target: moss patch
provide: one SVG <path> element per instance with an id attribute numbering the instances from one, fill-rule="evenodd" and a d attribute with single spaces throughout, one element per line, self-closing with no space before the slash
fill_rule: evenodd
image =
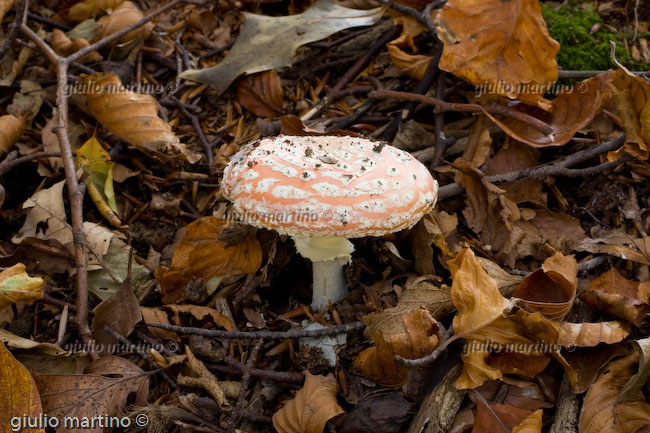
<path id="1" fill-rule="evenodd" d="M 643 63 L 635 62 L 625 48 L 623 41 L 627 38 L 631 38 L 631 32 L 609 33 L 604 26 L 592 35 L 588 34 L 594 25 L 603 21 L 595 10 L 591 7 L 584 9 L 574 8 L 566 5 L 557 10 L 548 7 L 541 2 L 542 13 L 552 37 L 562 45 L 557 56 L 558 65 L 564 70 L 606 70 L 614 67 L 611 61 L 609 41 L 612 40 L 616 42 L 616 58 L 624 65 L 632 70 L 647 70 L 650 65 Z"/>

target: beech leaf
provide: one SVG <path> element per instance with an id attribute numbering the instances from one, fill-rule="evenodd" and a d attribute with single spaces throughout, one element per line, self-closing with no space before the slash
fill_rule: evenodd
<path id="1" fill-rule="evenodd" d="M 253 233 L 247 232 L 239 244 L 228 246 L 228 242 L 220 239 L 220 235 L 228 225 L 225 220 L 214 217 L 203 217 L 186 226 L 184 235 L 179 245 L 175 248 L 170 269 L 162 266 L 155 269 L 156 278 L 163 288 L 163 303 L 174 303 L 185 299 L 183 288 L 193 277 L 202 279 L 206 284 L 212 279 L 220 277 L 255 273 L 261 265 L 262 257 L 261 245 Z"/>
<path id="2" fill-rule="evenodd" d="M 439 67 L 475 85 L 489 85 L 493 93 L 500 94 L 548 110 L 551 104 L 541 96 L 545 93 L 542 87 L 556 81 L 558 77 L 557 65 L 555 57 L 560 48 L 559 43 L 551 38 L 543 18 L 538 0 L 448 0 L 438 16 L 438 33 L 444 47 Z"/>
<path id="3" fill-rule="evenodd" d="M 237 96 L 240 104 L 257 116 L 264 117 L 275 116 L 281 114 L 283 109 L 283 96 L 280 78 L 276 71 L 272 70 L 250 75 L 237 82 Z"/>
<path id="4" fill-rule="evenodd" d="M 614 432 L 627 433 L 647 431 L 650 427 L 650 405 L 644 401 L 640 393 L 635 396 L 635 400 L 617 403 L 617 399 L 624 386 L 636 371 L 639 359 L 639 353 L 635 352 L 623 358 L 610 362 L 605 370 L 588 390 L 583 402 L 579 423 L 579 433 L 591 433 Z"/>
<path id="5" fill-rule="evenodd" d="M 336 397 L 338 390 L 338 384 L 335 378 L 330 374 L 326 376 L 317 376 L 305 371 L 305 381 L 303 387 L 298 391 L 293 399 L 289 401 L 278 411 L 273 416 L 273 425 L 279 433 L 322 433 L 328 420 L 345 412 L 337 403 Z"/>
<path id="6" fill-rule="evenodd" d="M 93 362 L 86 367 L 84 374 L 64 375 L 35 375 L 35 380 L 41 395 L 44 413 L 62 420 L 65 416 L 79 419 L 82 423 L 84 418 L 87 425 L 79 424 L 84 432 L 95 433 L 100 433 L 104 430 L 96 423 L 90 426 L 89 421 L 92 417 L 109 416 L 121 416 L 126 407 L 130 394 L 135 394 L 135 405 L 142 405 L 146 403 L 149 386 L 149 376 L 136 365 L 127 359 L 115 356 L 105 356 Z M 69 433 L 80 429 L 59 428 L 58 433 Z"/>
<path id="7" fill-rule="evenodd" d="M 179 77 L 205 83 L 216 89 L 218 94 L 223 93 L 238 76 L 280 68 L 291 65 L 295 51 L 302 45 L 323 39 L 342 30 L 354 27 L 373 25 L 383 13 L 383 8 L 364 10 L 349 9 L 339 5 L 330 0 L 319 0 L 302 13 L 284 17 L 275 17 L 244 13 L 245 23 L 234 45 L 223 60 L 216 66 L 204 69 L 183 71 Z"/>

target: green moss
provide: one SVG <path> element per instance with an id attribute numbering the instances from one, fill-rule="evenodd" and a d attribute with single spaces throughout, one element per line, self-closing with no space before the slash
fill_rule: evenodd
<path id="1" fill-rule="evenodd" d="M 590 31 L 594 25 L 603 21 L 595 10 L 591 7 L 585 9 L 573 8 L 566 5 L 557 10 L 548 7 L 541 2 L 542 12 L 552 37 L 560 43 L 561 47 L 557 57 L 557 62 L 562 69 L 571 70 L 606 70 L 614 67 L 610 58 L 610 49 L 609 40 L 616 41 L 616 59 L 631 70 L 646 70 L 650 65 L 633 61 L 623 42 L 626 38 L 631 39 L 629 32 L 609 33 L 605 26 L 590 36 Z"/>

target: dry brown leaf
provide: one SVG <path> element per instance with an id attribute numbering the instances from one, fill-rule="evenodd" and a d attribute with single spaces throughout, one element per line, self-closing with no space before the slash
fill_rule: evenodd
<path id="1" fill-rule="evenodd" d="M 141 312 L 144 322 L 160 323 L 169 324 L 169 320 L 166 312 L 158 308 L 144 307 L 140 307 Z M 154 337 L 171 340 L 176 342 L 180 342 L 180 337 L 176 333 L 172 331 L 154 327 L 147 327 L 147 329 Z"/>
<path id="2" fill-rule="evenodd" d="M 128 278 L 123 281 L 119 290 L 115 293 L 103 301 L 93 310 L 94 316 L 92 323 L 92 329 L 93 337 L 99 345 L 104 345 L 104 347 L 108 347 L 118 341 L 103 328 L 107 326 L 125 337 L 129 336 L 133 330 L 136 324 L 142 320 L 139 303 Z"/>
<path id="3" fill-rule="evenodd" d="M 397 46 L 388 44 L 388 51 L 393 62 L 398 69 L 405 74 L 415 79 L 420 80 L 422 79 L 428 66 L 431 62 L 432 57 L 419 54 L 408 54 Z"/>
<path id="4" fill-rule="evenodd" d="M 186 313 L 191 315 L 198 321 L 203 322 L 211 320 L 214 324 L 227 330 L 232 331 L 236 329 L 235 325 L 232 320 L 220 312 L 210 307 L 197 305 L 187 304 L 178 305 L 170 304 L 163 307 L 172 313 L 172 321 L 176 325 L 182 325 L 183 323 L 180 316 L 181 313 Z"/>
<path id="5" fill-rule="evenodd" d="M 64 32 L 58 29 L 53 29 L 52 36 L 51 45 L 55 52 L 61 56 L 66 57 L 90 45 L 90 44 L 85 38 L 75 38 L 71 40 Z M 81 63 L 88 61 L 101 61 L 103 58 L 98 52 L 94 51 L 78 60 Z"/>
<path id="6" fill-rule="evenodd" d="M 93 43 L 115 33 L 144 18 L 144 14 L 139 10 L 135 4 L 129 1 L 124 1 L 108 15 L 101 18 L 98 23 L 99 27 L 93 39 Z M 148 39 L 153 28 L 153 24 L 150 22 L 128 33 L 115 41 L 112 42 L 108 45 L 113 45 L 127 43 L 134 40 L 135 38 L 140 37 L 144 40 Z"/>
<path id="7" fill-rule="evenodd" d="M 345 412 L 337 403 L 336 398 L 338 390 L 338 384 L 333 375 L 323 376 L 317 376 L 305 371 L 305 383 L 292 400 L 288 401 L 282 408 L 273 415 L 273 425 L 279 433 L 322 433 L 328 420 Z"/>
<path id="8" fill-rule="evenodd" d="M 468 140 L 462 155 L 461 158 L 469 163 L 470 166 L 474 168 L 479 168 L 484 164 L 491 151 L 491 146 L 492 140 L 488 128 L 487 121 L 485 116 L 479 116 L 478 120 L 474 123 L 469 132 Z"/>
<path id="9" fill-rule="evenodd" d="M 367 338 L 372 340 L 373 336 L 380 333 L 393 333 L 389 330 L 398 330 L 405 333 L 404 324 L 402 317 L 417 310 L 421 307 L 427 308 L 431 313 L 434 318 L 438 319 L 447 315 L 454 309 L 449 290 L 447 286 L 438 287 L 423 277 L 407 279 L 404 290 L 399 299 L 398 303 L 395 307 L 384 309 L 383 311 L 366 315 L 363 319 L 366 326 L 364 334 Z"/>
<path id="10" fill-rule="evenodd" d="M 191 163 L 197 162 L 201 156 L 188 151 L 185 146 L 172 131 L 170 126 L 158 116 L 158 108 L 152 95 L 135 93 L 125 89 L 117 75 L 112 73 L 108 74 L 99 73 L 82 76 L 81 84 L 85 94 L 90 112 L 113 133 L 142 151 L 149 153 L 161 158 L 166 155 L 177 156 L 183 156 Z"/>
<path id="11" fill-rule="evenodd" d="M 72 6 L 67 12 L 66 16 L 70 21 L 79 22 L 94 17 L 99 13 L 103 11 L 113 10 L 119 6 L 124 0 L 84 0 Z"/>
<path id="12" fill-rule="evenodd" d="M 23 302 L 30 304 L 43 298 L 43 288 L 46 282 L 41 278 L 30 277 L 25 271 L 25 264 L 19 263 L 11 267 L 0 272 L 0 310 L 9 306 L 17 302 Z"/>
<path id="13" fill-rule="evenodd" d="M 562 322 L 558 330 L 558 338 L 557 343 L 562 346 L 569 347 L 573 346 L 586 347 L 592 347 L 601 343 L 612 344 L 622 341 L 629 335 L 629 330 L 623 323 L 616 321 L 609 322 L 587 323 L 576 323 Z"/>
<path id="14" fill-rule="evenodd" d="M 218 379 L 212 374 L 201 360 L 197 359 L 187 345 L 185 349 L 187 357 L 187 365 L 197 377 L 188 376 L 182 374 L 178 376 L 178 384 L 182 386 L 187 386 L 200 387 L 206 390 L 219 405 L 223 409 L 229 408 L 230 406 L 223 389 Z"/>
<path id="15" fill-rule="evenodd" d="M 629 260 L 644 264 L 650 264 L 650 249 L 648 249 L 648 241 L 650 237 L 646 237 L 635 239 L 621 229 L 614 229 L 612 230 L 600 233 L 593 238 L 586 238 L 574 246 L 575 251 L 585 251 L 593 253 L 604 253 L 620 257 L 625 260 Z"/>
<path id="16" fill-rule="evenodd" d="M 639 358 L 639 353 L 635 352 L 623 358 L 611 362 L 606 369 L 589 389 L 584 399 L 579 424 L 580 433 L 591 433 L 614 432 L 627 433 L 648 431 L 650 427 L 650 404 L 646 403 L 640 393 L 636 396 L 636 400 L 620 403 L 616 402 L 618 396 L 625 384 L 637 370 Z"/>
<path id="17" fill-rule="evenodd" d="M 621 391 L 617 401 L 621 402 L 623 401 L 634 400 L 638 394 L 643 388 L 650 377 L 650 337 L 648 338 L 641 339 L 633 341 L 635 348 L 639 351 L 640 357 L 638 372 L 630 378 Z"/>
<path id="18" fill-rule="evenodd" d="M 486 160 L 487 166 L 485 173 L 488 176 L 511 172 L 522 171 L 536 166 L 539 152 L 529 146 L 514 140 L 508 140 L 494 156 Z M 519 180 L 511 183 L 501 184 L 500 187 L 506 191 L 505 195 L 509 199 L 518 204 L 526 202 L 533 203 L 546 208 L 546 193 L 543 192 L 543 180 L 529 178 Z"/>
<path id="19" fill-rule="evenodd" d="M 127 401 L 130 394 L 135 394 L 135 404 L 139 406 L 146 404 L 149 387 L 149 376 L 136 365 L 127 359 L 115 356 L 105 356 L 91 363 L 85 370 L 85 374 L 65 375 L 35 375 L 34 378 L 40 392 L 44 413 L 61 420 L 65 417 L 72 417 L 81 420 L 85 417 L 88 421 L 91 417 L 116 416 L 122 416 L 122 412 L 126 409 Z M 92 433 L 100 433 L 104 430 L 95 423 L 94 428 L 88 426 L 82 431 Z M 70 433 L 81 429 L 58 428 L 57 433 Z"/>
<path id="20" fill-rule="evenodd" d="M 577 289 L 577 262 L 573 256 L 565 256 L 557 251 L 553 256 L 545 260 L 542 268 L 528 275 L 514 291 L 513 296 L 519 298 L 527 311 L 540 313 L 550 320 L 561 320 L 569 312 L 573 305 Z"/>
<path id="21" fill-rule="evenodd" d="M 650 283 L 645 282 L 641 283 L 624 278 L 617 269 L 613 268 L 593 281 L 584 292 L 580 296 L 581 300 L 591 306 L 605 311 L 619 318 L 634 324 L 635 326 L 640 327 L 648 323 L 650 316 Z"/>
<path id="22" fill-rule="evenodd" d="M 0 156 L 8 152 L 12 146 L 16 143 L 24 131 L 26 126 L 25 122 L 22 118 L 9 114 L 0 117 Z"/>
<path id="23" fill-rule="evenodd" d="M 400 315 L 398 320 L 394 319 L 376 323 L 372 328 L 372 334 L 368 337 L 375 342 L 375 346 L 362 351 L 358 356 L 354 364 L 355 368 L 368 378 L 384 386 L 395 388 L 399 387 L 405 382 L 408 368 L 395 362 L 395 354 L 407 359 L 415 359 L 423 357 L 431 353 L 438 345 L 442 339 L 438 324 L 426 308 L 420 308 L 414 311 Z"/>
<path id="24" fill-rule="evenodd" d="M 10 10 L 15 2 L 15 0 L 1 0 L 0 3 L 0 21 L 1 23 L 6 13 Z"/>
<path id="25" fill-rule="evenodd" d="M 7 432 L 16 431 L 15 426 L 12 422 L 12 417 L 25 417 L 32 420 L 37 419 L 43 412 L 41 401 L 37 387 L 28 369 L 18 361 L 12 355 L 2 342 L 0 342 L 0 386 L 4 397 L 0 399 L 0 431 Z M 29 428 L 29 431 L 37 433 L 43 433 L 42 429 L 33 430 Z"/>
<path id="26" fill-rule="evenodd" d="M 455 382 L 458 389 L 475 388 L 487 380 L 500 379 L 503 371 L 485 363 L 491 346 L 506 344 L 524 344 L 531 345 L 533 341 L 521 336 L 515 323 L 502 317 L 503 310 L 508 306 L 509 301 L 501 295 L 496 284 L 482 267 L 471 250 L 466 248 L 460 252 L 456 258 L 448 262 L 453 281 L 451 291 L 452 299 L 458 311 L 453 321 L 454 334 L 464 336 L 466 340 L 466 350 L 462 356 L 464 365 L 460 378 Z M 494 364 L 511 372 L 530 375 L 545 367 L 548 360 L 543 356 L 535 363 L 528 359 L 524 364 L 521 359 L 515 359 L 514 354 L 506 353 L 492 360 Z"/>
<path id="27" fill-rule="evenodd" d="M 477 411 L 473 428 L 471 433 L 490 433 L 503 432 L 503 425 L 509 430 L 526 422 L 530 416 L 535 414 L 531 411 L 521 409 L 513 406 L 496 403 L 489 403 L 489 409 L 483 400 L 477 399 Z M 541 410 L 539 410 L 540 425 L 541 430 Z M 524 430 L 527 432 L 531 430 Z"/>
<path id="28" fill-rule="evenodd" d="M 559 49 L 559 44 L 550 37 L 537 0 L 512 0 L 505 2 L 498 0 L 449 0 L 438 16 L 438 34 L 444 45 L 443 53 L 440 62 L 440 68 L 466 80 L 475 85 L 491 85 L 496 93 L 547 109 L 551 108 L 549 102 L 542 97 L 544 90 L 537 87 L 538 83 L 547 86 L 555 82 L 558 76 L 555 56 Z"/>
<path id="29" fill-rule="evenodd" d="M 627 355 L 628 351 L 626 342 L 622 342 L 617 344 L 603 345 L 592 347 L 577 348 L 573 351 L 563 351 L 562 356 L 566 362 L 575 373 L 576 381 L 572 388 L 573 394 L 581 394 L 587 391 L 596 379 L 599 373 L 612 359 Z"/>
<path id="30" fill-rule="evenodd" d="M 282 113 L 284 103 L 280 77 L 275 70 L 271 70 L 247 76 L 239 80 L 236 86 L 238 100 L 240 104 L 257 116 L 264 117 L 276 116 Z"/>
<path id="31" fill-rule="evenodd" d="M 33 340 L 20 337 L 4 329 L 0 329 L 0 342 L 6 343 L 8 347 L 28 351 L 33 349 L 37 349 L 45 355 L 54 356 L 64 355 L 68 352 L 56 345 L 51 343 L 39 343 Z"/>
<path id="32" fill-rule="evenodd" d="M 513 428 L 512 433 L 541 433 L 542 429 L 542 419 L 543 411 L 540 409 L 538 409 L 521 422 L 521 423 Z"/>
<path id="33" fill-rule="evenodd" d="M 650 85 L 644 78 L 635 76 L 624 67 L 615 61 L 619 67 L 611 81 L 611 87 L 614 93 L 614 97 L 618 114 L 622 122 L 626 138 L 625 145 L 616 151 L 609 152 L 607 157 L 611 161 L 616 159 L 625 154 L 631 155 L 644 160 L 648 159 L 649 154 L 648 147 L 650 143 Z"/>
<path id="34" fill-rule="evenodd" d="M 185 298 L 184 287 L 193 277 L 202 279 L 207 285 L 210 279 L 255 273 L 260 268 L 262 260 L 262 253 L 260 244 L 253 232 L 247 232 L 239 244 L 228 246 L 226 241 L 220 240 L 221 233 L 228 225 L 226 220 L 213 217 L 202 217 L 185 227 L 185 233 L 179 245 L 176 247 L 170 268 L 158 267 L 154 273 L 163 290 L 163 303 L 170 303 L 180 302 Z"/>
<path id="35" fill-rule="evenodd" d="M 566 89 L 558 94 L 550 105 L 551 109 L 549 113 L 544 113 L 521 104 L 513 108 L 530 114 L 547 123 L 552 129 L 551 135 L 546 135 L 526 122 L 509 117 L 500 119 L 494 115 L 486 112 L 487 115 L 509 135 L 515 139 L 534 147 L 559 146 L 565 145 L 573 138 L 574 134 L 587 126 L 594 118 L 611 101 L 611 92 L 608 85 L 614 74 L 610 71 L 588 79 L 582 82 L 576 83 L 570 91 Z"/>

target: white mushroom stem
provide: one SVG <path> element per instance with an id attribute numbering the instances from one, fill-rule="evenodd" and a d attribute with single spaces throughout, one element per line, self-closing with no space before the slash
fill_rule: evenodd
<path id="1" fill-rule="evenodd" d="M 297 250 L 302 256 L 311 260 L 313 267 L 313 291 L 311 307 L 314 311 L 319 311 L 326 307 L 330 301 L 334 303 L 344 298 L 347 294 L 347 287 L 343 271 L 343 266 L 351 261 L 351 254 L 354 250 L 353 244 L 343 237 L 316 237 L 292 236 Z"/>

